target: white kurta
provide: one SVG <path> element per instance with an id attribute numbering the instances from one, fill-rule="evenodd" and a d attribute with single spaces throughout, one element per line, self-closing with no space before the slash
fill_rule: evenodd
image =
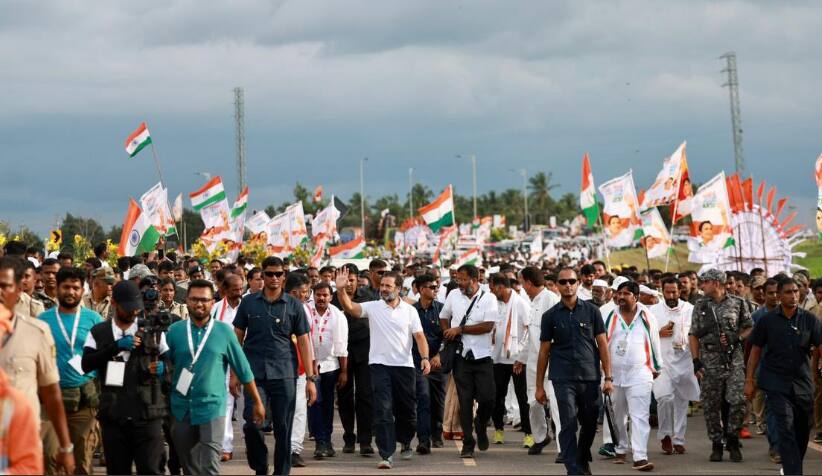
<path id="1" fill-rule="evenodd" d="M 500 317 L 495 325 L 493 336 L 493 344 L 492 359 L 495 364 L 513 364 L 520 353 L 521 342 L 527 331 L 530 308 L 529 301 L 521 297 L 516 293 L 512 291 L 507 303 L 498 300 L 498 305 Z"/>
<path id="2" fill-rule="evenodd" d="M 698 401 L 700 397 L 699 385 L 693 371 L 693 361 L 688 342 L 688 334 L 690 329 L 693 305 L 687 302 L 680 300 L 677 307 L 671 310 L 664 301 L 650 307 L 651 314 L 655 317 L 657 330 L 667 326 L 669 322 L 674 322 L 674 332 L 672 337 L 660 338 L 660 349 L 662 356 L 662 370 L 659 377 L 654 381 L 654 393 L 657 398 L 676 392 L 681 398 L 691 401 Z"/>

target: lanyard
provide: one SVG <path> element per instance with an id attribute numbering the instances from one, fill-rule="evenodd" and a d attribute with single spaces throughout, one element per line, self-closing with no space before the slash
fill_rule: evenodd
<path id="1" fill-rule="evenodd" d="M 621 327 L 625 334 L 623 340 L 627 339 L 634 327 L 636 323 L 640 318 L 640 312 L 642 312 L 638 310 L 631 324 L 626 326 L 626 325 L 620 313 L 619 318 Z"/>
<path id="2" fill-rule="evenodd" d="M 74 353 L 74 347 L 76 339 L 78 327 L 79 327 L 80 315 L 82 307 L 78 305 L 75 317 L 70 339 L 66 328 L 62 321 L 61 317 L 58 310 L 58 306 L 54 307 L 57 323 L 66 341 L 69 345 L 71 352 Z"/>
<path id="3" fill-rule="evenodd" d="M 318 337 L 319 343 L 323 343 L 323 334 L 331 316 L 331 310 L 327 308 L 326 312 L 327 316 L 323 317 L 323 321 L 321 326 L 319 326 L 319 335 Z M 314 306 L 308 306 L 309 309 L 312 315 L 312 322 L 311 331 L 312 337 L 314 334 L 314 330 L 318 327 L 319 321 L 318 317 L 320 317 Z"/>
<path id="4" fill-rule="evenodd" d="M 195 352 L 193 343 L 191 325 L 191 318 L 187 322 L 187 336 L 189 349 L 192 357 L 192 361 L 189 368 L 193 369 L 194 366 L 200 355 L 211 332 L 214 323 L 214 319 L 210 320 L 204 335 Z"/>

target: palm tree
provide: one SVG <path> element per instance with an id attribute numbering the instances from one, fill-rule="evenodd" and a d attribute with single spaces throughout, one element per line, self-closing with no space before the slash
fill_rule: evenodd
<path id="1" fill-rule="evenodd" d="M 532 212 L 536 223 L 546 223 L 554 208 L 554 201 L 551 196 L 551 191 L 559 186 L 552 183 L 552 173 L 550 172 L 546 175 L 544 172 L 540 171 L 528 179 L 529 198 Z"/>

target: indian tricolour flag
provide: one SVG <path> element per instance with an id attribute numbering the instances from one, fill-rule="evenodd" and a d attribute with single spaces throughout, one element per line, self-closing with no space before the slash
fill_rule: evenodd
<path id="1" fill-rule="evenodd" d="M 457 259 L 453 264 L 454 267 L 459 267 L 463 265 L 470 264 L 476 266 L 482 266 L 482 256 L 481 251 L 479 247 L 475 247 L 466 251 L 461 255 Z"/>
<path id="2" fill-rule="evenodd" d="M 452 186 L 448 185 L 442 194 L 441 194 L 431 203 L 419 209 L 419 211 L 425 221 L 434 233 L 438 233 L 441 228 L 454 225 L 454 208 L 453 201 Z"/>
<path id="3" fill-rule="evenodd" d="M 132 133 L 128 137 L 125 142 L 125 149 L 129 156 L 133 157 L 152 142 L 146 123 L 142 122 L 138 128 Z"/>
<path id="4" fill-rule="evenodd" d="M 599 208 L 596 200 L 594 182 L 588 154 L 586 153 L 583 158 L 582 169 L 582 178 L 580 198 L 580 206 L 586 218 L 588 227 L 593 227 L 596 222 L 599 215 Z"/>
<path id="5" fill-rule="evenodd" d="M 364 258 L 364 254 L 365 242 L 364 238 L 361 236 L 353 240 L 335 247 L 331 247 L 329 250 L 329 254 L 331 258 L 344 259 Z"/>
<path id="6" fill-rule="evenodd" d="M 231 217 L 235 218 L 241 215 L 246 211 L 248 198 L 248 194 L 249 190 L 246 185 L 242 191 L 235 202 L 231 213 Z"/>
<path id="7" fill-rule="evenodd" d="M 160 233 L 150 223 L 147 215 L 143 214 L 138 204 L 131 198 L 123 227 L 118 252 L 122 256 L 133 256 L 152 251 L 155 247 L 160 238 Z"/>
<path id="8" fill-rule="evenodd" d="M 195 211 L 199 211 L 205 207 L 226 199 L 226 196 L 220 175 L 212 179 L 200 189 L 194 192 L 190 193 L 190 200 Z"/>

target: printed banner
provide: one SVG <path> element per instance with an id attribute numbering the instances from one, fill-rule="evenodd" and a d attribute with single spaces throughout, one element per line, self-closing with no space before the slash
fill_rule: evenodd
<path id="1" fill-rule="evenodd" d="M 604 199 L 603 220 L 607 245 L 611 248 L 622 248 L 631 246 L 641 235 L 641 221 L 638 213 L 639 207 L 631 170 L 627 174 L 613 179 L 600 185 L 599 189 Z"/>

